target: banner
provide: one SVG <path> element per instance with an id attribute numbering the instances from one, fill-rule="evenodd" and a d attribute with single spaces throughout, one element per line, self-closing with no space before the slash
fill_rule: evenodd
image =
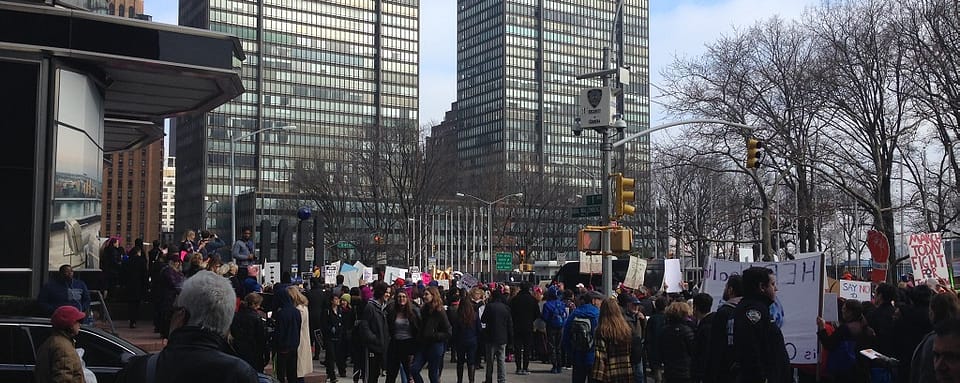
<path id="1" fill-rule="evenodd" d="M 839 280 L 840 287 L 840 291 L 839 295 L 841 298 L 859 301 L 866 302 L 871 300 L 872 290 L 871 282 L 852 281 L 846 280 Z"/>
<path id="2" fill-rule="evenodd" d="M 727 279 L 733 274 L 741 274 L 743 270 L 753 266 L 765 267 L 774 271 L 778 287 L 777 300 L 783 308 L 783 322 L 781 328 L 785 341 L 786 350 L 792 364 L 816 364 L 818 357 L 817 328 L 816 321 L 822 284 L 820 280 L 822 267 L 819 257 L 772 263 L 743 263 L 710 258 L 704 273 L 703 291 L 714 297 L 714 310 L 720 303 Z"/>
<path id="3" fill-rule="evenodd" d="M 580 256 L 579 269 L 580 274 L 602 274 L 602 255 L 582 254 Z"/>
<path id="4" fill-rule="evenodd" d="M 931 278 L 949 280 L 949 273 L 943 247 L 941 233 L 918 233 L 910 236 L 908 244 L 910 248 L 911 252 L 910 260 L 914 275 L 914 280 L 919 282 Z"/>
<path id="5" fill-rule="evenodd" d="M 647 268 L 647 261 L 636 256 L 631 256 L 625 278 L 622 285 L 632 289 L 636 289 L 643 286 L 646 268 Z"/>
<path id="6" fill-rule="evenodd" d="M 682 286 L 682 275 L 680 259 L 665 259 L 664 264 L 665 269 L 664 276 L 664 283 L 667 293 L 678 293 L 683 291 Z"/>

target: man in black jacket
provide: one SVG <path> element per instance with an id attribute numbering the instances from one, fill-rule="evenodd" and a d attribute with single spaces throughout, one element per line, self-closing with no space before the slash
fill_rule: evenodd
<path id="1" fill-rule="evenodd" d="M 713 318 L 714 314 L 711 310 L 713 302 L 713 298 L 707 293 L 698 293 L 693 296 L 693 307 L 694 315 L 697 324 L 695 330 L 695 347 L 693 355 L 693 367 L 692 376 L 694 382 L 704 382 L 706 373 L 706 365 L 710 358 L 714 356 L 709 353 L 709 346 L 712 333 Z"/>
<path id="2" fill-rule="evenodd" d="M 229 347 L 225 338 L 233 318 L 236 298 L 233 288 L 226 279 L 209 271 L 201 271 L 185 281 L 175 304 L 178 309 L 171 324 L 172 331 L 167 346 L 157 354 L 132 358 L 119 374 L 116 382 L 148 382 L 147 374 L 153 374 L 155 382 L 194 382 L 257 383 L 257 374 L 247 362 L 228 353 Z"/>
<path id="3" fill-rule="evenodd" d="M 532 352 L 533 340 L 533 324 L 536 319 L 540 317 L 540 309 L 537 300 L 531 295 L 529 282 L 522 282 L 518 293 L 509 303 L 514 329 L 514 351 L 517 370 L 515 371 L 519 375 L 529 375 L 529 364 Z"/>
<path id="4" fill-rule="evenodd" d="M 376 383 L 386 357 L 390 337 L 386 311 L 387 299 L 386 293 L 388 286 L 381 281 L 373 283 L 373 300 L 366 304 L 357 325 L 355 333 L 359 336 L 358 340 L 364 345 L 367 365 L 364 371 L 367 383 Z M 353 380 L 357 381 L 356 375 Z"/>
<path id="5" fill-rule="evenodd" d="M 492 291 L 490 302 L 486 304 L 481 320 L 486 347 L 486 357 L 487 363 L 485 383 L 492 383 L 492 377 L 495 361 L 497 369 L 497 383 L 505 383 L 506 379 L 505 372 L 505 359 L 506 345 L 513 342 L 514 328 L 510 309 L 504 302 L 505 298 L 498 287 Z"/>
<path id="6" fill-rule="evenodd" d="M 772 270 L 761 267 L 751 267 L 742 272 L 744 297 L 736 309 L 734 315 L 734 348 L 739 369 L 737 383 L 775 383 L 790 382 L 792 378 L 788 358 L 782 333 L 770 314 L 770 305 L 774 303 L 777 291 L 776 278 Z"/>
<path id="7" fill-rule="evenodd" d="M 736 376 L 733 343 L 733 321 L 735 309 L 741 300 L 743 295 L 742 279 L 740 275 L 731 275 L 727 281 L 719 307 L 712 317 L 711 331 L 708 355 L 710 355 L 703 382 L 710 383 L 716 382 L 720 383 L 733 382 Z"/>

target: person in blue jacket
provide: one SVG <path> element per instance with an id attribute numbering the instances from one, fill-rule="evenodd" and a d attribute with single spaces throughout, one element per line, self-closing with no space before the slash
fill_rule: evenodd
<path id="1" fill-rule="evenodd" d="M 278 304 L 278 308 L 272 317 L 276 322 L 276 328 L 272 336 L 272 346 L 277 355 L 275 364 L 278 380 L 282 383 L 295 383 L 299 380 L 297 376 L 298 349 L 300 340 L 301 318 L 300 312 L 294 306 L 292 298 L 285 288 L 274 292 Z"/>
<path id="2" fill-rule="evenodd" d="M 545 301 L 542 311 L 542 318 L 546 324 L 548 347 L 548 351 L 552 365 L 551 373 L 561 373 L 563 364 L 560 343 L 565 320 L 568 316 L 567 308 L 557 292 L 556 288 L 550 287 L 545 294 Z"/>
<path id="3" fill-rule="evenodd" d="M 90 297 L 88 288 L 83 281 L 73 278 L 73 268 L 69 265 L 62 265 L 59 269 L 59 274 L 45 284 L 39 292 L 38 301 L 48 316 L 52 314 L 56 308 L 66 305 L 73 306 L 83 313 L 87 313 L 90 307 Z"/>
<path id="4" fill-rule="evenodd" d="M 582 296 L 583 303 L 574 310 L 567 319 L 564 324 L 562 340 L 563 347 L 571 357 L 573 361 L 572 383 L 582 383 L 586 382 L 595 360 L 594 356 L 595 350 L 595 345 L 591 343 L 589 349 L 577 349 L 571 340 L 572 335 L 571 332 L 574 323 L 577 318 L 585 318 L 590 320 L 590 338 L 592 339 L 594 335 L 598 324 L 599 312 L 599 307 L 605 297 L 597 291 L 590 291 Z"/>

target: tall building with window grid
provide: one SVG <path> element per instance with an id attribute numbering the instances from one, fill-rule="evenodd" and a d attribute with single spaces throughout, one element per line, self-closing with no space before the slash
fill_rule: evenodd
<path id="1" fill-rule="evenodd" d="M 582 88 L 601 85 L 598 79 L 578 80 L 576 76 L 601 70 L 603 46 L 611 48 L 612 60 L 630 68 L 630 83 L 623 86 L 623 118 L 627 122 L 626 135 L 649 128 L 649 0 L 623 0 L 623 22 L 617 22 L 617 0 L 458 0 L 458 63 L 457 162 L 464 180 L 487 183 L 506 177 L 516 180 L 528 180 L 532 176 L 548 177 L 548 182 L 572 186 L 580 195 L 599 194 L 602 180 L 598 133 L 587 130 L 575 137 L 572 130 L 578 111 L 578 98 Z M 637 200 L 649 195 L 649 139 L 642 136 L 614 155 L 614 171 L 637 179 Z M 644 236 L 652 236 L 653 216 L 638 205 L 638 217 L 631 219 L 639 228 L 636 245 L 643 246 Z M 460 185 L 465 189 L 484 185 Z"/>
<path id="2" fill-rule="evenodd" d="M 230 238 L 230 145 L 235 142 L 237 195 L 255 190 L 258 197 L 254 216 L 238 223 L 238 228 L 263 219 L 295 218 L 295 211 L 286 211 L 284 201 L 296 200 L 289 182 L 298 160 L 320 158 L 317 166 L 348 176 L 358 170 L 352 153 L 370 149 L 371 136 L 379 130 L 392 127 L 416 129 L 418 125 L 418 102 L 419 0 L 330 0 L 308 1 L 270 0 L 253 1 L 231 0 L 180 0 L 179 24 L 233 34 L 239 37 L 247 59 L 239 66 L 247 93 L 205 115 L 181 118 L 176 122 L 177 184 L 176 196 L 177 214 L 175 225 L 177 233 L 204 227 L 212 228 L 224 238 Z M 296 130 L 268 131 L 235 141 L 231 140 L 264 128 L 296 126 Z"/>

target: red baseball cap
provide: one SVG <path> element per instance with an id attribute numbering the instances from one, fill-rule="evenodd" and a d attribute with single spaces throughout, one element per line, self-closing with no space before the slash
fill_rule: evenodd
<path id="1" fill-rule="evenodd" d="M 51 323 L 54 328 L 63 329 L 70 328 L 75 323 L 85 318 L 86 315 L 73 306 L 65 305 L 57 308 L 51 316 Z"/>

